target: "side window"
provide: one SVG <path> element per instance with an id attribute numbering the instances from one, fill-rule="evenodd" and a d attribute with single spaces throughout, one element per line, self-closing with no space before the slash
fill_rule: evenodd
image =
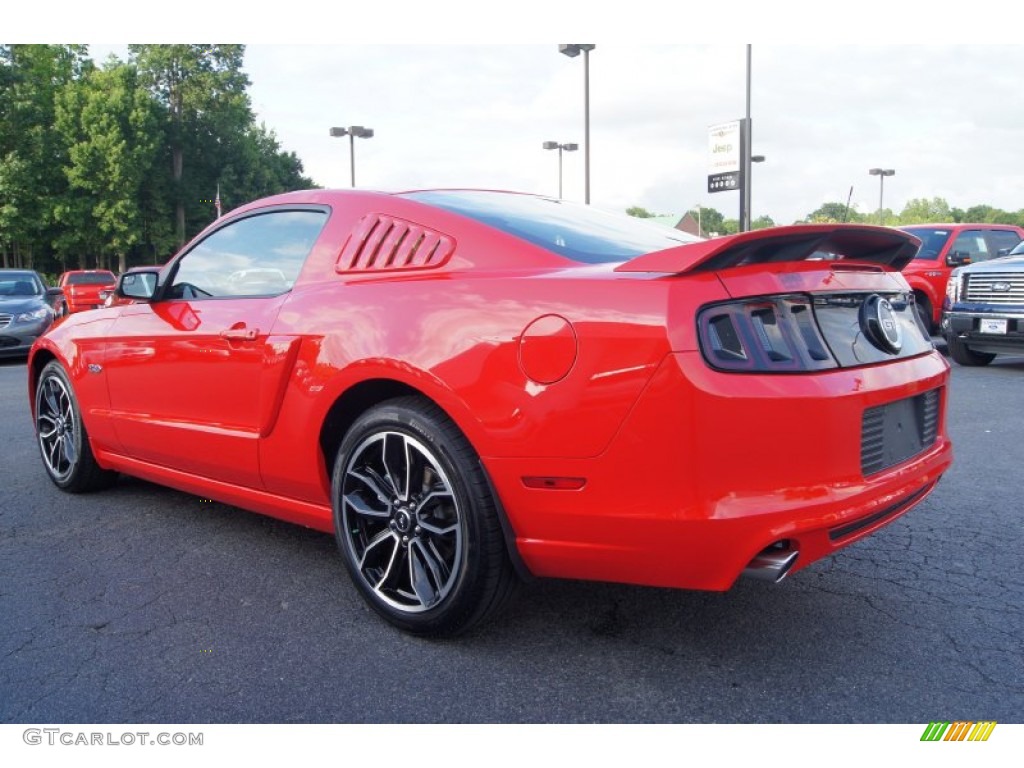
<path id="1" fill-rule="evenodd" d="M 169 298 L 250 297 L 276 296 L 291 289 L 327 218 L 327 213 L 320 211 L 293 211 L 269 212 L 246 217 L 217 230 L 185 254 L 179 262 L 167 294 Z"/>
<path id="2" fill-rule="evenodd" d="M 972 262 L 982 261 L 993 257 L 994 254 L 990 253 L 982 230 L 968 230 L 959 234 L 951 249 L 951 252 L 957 252 L 961 254 L 970 256 Z"/>
<path id="3" fill-rule="evenodd" d="M 1021 241 L 1019 237 L 1015 232 L 1008 230 L 989 230 L 988 235 L 990 249 L 993 258 L 1000 255 L 1006 255 Z"/>

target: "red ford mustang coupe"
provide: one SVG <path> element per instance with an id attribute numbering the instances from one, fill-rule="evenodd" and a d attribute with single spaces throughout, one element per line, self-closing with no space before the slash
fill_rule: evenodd
<path id="1" fill-rule="evenodd" d="M 260 200 L 217 220 L 165 266 L 122 275 L 116 305 L 67 318 L 38 340 L 30 358 L 30 396 L 43 462 L 52 481 L 71 493 L 102 488 L 121 472 L 335 534 L 352 581 L 371 606 L 396 626 L 419 634 L 456 634 L 492 614 L 523 575 L 601 580 L 704 590 L 727 590 L 741 574 L 777 580 L 890 523 L 927 496 L 953 459 L 944 419 L 948 367 L 919 325 L 910 289 L 898 270 L 917 252 L 918 240 L 899 230 L 847 225 L 793 226 L 702 241 L 640 221 L 553 199 L 492 191 L 443 190 L 389 194 L 358 191 L 303 191 Z"/>

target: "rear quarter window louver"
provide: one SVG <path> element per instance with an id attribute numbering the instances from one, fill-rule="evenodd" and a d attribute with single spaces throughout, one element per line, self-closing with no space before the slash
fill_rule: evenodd
<path id="1" fill-rule="evenodd" d="M 361 219 L 348 239 L 336 264 L 336 271 L 342 273 L 388 272 L 434 269 L 446 264 L 454 251 L 454 241 L 449 237 L 429 228 L 397 218 L 378 214 L 369 214 Z"/>

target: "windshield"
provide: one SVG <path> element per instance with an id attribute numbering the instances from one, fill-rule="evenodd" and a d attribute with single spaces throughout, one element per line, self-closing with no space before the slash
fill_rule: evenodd
<path id="1" fill-rule="evenodd" d="M 622 261 L 644 254 L 698 241 L 693 235 L 622 214 L 612 214 L 591 207 L 550 198 L 511 193 L 480 191 L 425 191 L 402 194 L 406 197 L 463 215 L 539 246 L 567 259 L 590 264 Z"/>
<path id="2" fill-rule="evenodd" d="M 951 230 L 947 228 L 925 228 L 905 227 L 903 230 L 917 237 L 923 242 L 914 259 L 936 259 L 951 235 Z"/>
<path id="3" fill-rule="evenodd" d="M 41 287 L 33 275 L 27 274 L 21 275 L 6 275 L 0 278 L 0 297 L 28 297 L 40 295 L 41 291 Z"/>

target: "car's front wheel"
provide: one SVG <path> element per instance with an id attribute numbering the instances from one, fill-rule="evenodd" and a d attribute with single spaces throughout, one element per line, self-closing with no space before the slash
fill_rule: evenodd
<path id="1" fill-rule="evenodd" d="M 64 368 L 56 361 L 51 361 L 41 371 L 35 392 L 35 427 L 43 464 L 51 480 L 61 489 L 73 493 L 87 492 L 108 487 L 116 480 L 116 472 L 103 469 L 95 460 L 81 416 L 80 407 Z"/>
<path id="2" fill-rule="evenodd" d="M 956 336 L 952 334 L 948 334 L 946 339 L 949 352 L 951 357 L 958 363 L 965 366 L 982 366 L 987 365 L 993 361 L 996 355 L 991 353 L 978 352 L 971 349 L 960 339 Z"/>
<path id="3" fill-rule="evenodd" d="M 373 609 L 402 630 L 424 635 L 454 635 L 465 631 L 493 613 L 511 593 L 516 579 L 506 551 L 496 507 L 477 455 L 459 429 L 439 408 L 422 398 L 408 397 L 387 401 L 364 413 L 344 437 L 334 466 L 332 492 L 336 535 L 344 562 L 358 590 Z"/>

